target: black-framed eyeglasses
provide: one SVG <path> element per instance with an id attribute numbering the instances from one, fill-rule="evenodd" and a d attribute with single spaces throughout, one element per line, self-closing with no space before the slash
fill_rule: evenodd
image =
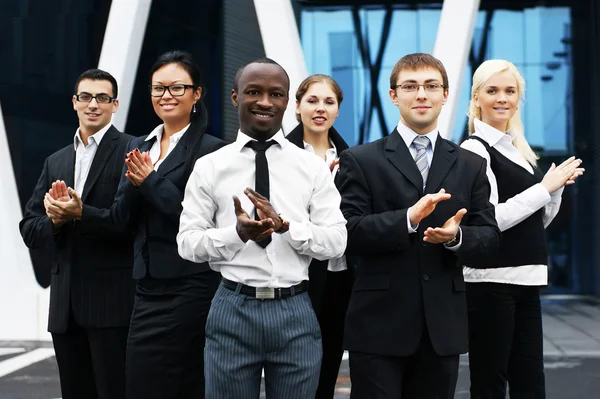
<path id="1" fill-rule="evenodd" d="M 95 95 L 95 96 L 88 93 L 82 92 L 84 93 L 75 94 L 76 100 L 80 102 L 85 102 L 89 103 L 94 99 L 96 99 L 97 103 L 107 104 L 113 102 L 117 99 L 107 94 L 99 94 Z"/>
<path id="2" fill-rule="evenodd" d="M 445 86 L 438 82 L 432 82 L 423 84 L 410 83 L 406 83 L 400 84 L 395 86 L 394 89 L 400 88 L 404 92 L 410 93 L 417 92 L 420 86 L 422 86 L 426 92 L 434 93 L 443 90 Z"/>
<path id="3" fill-rule="evenodd" d="M 168 90 L 172 97 L 176 97 L 183 96 L 188 88 L 192 89 L 196 86 L 189 84 L 175 84 L 166 86 L 162 85 L 150 85 L 149 87 L 150 95 L 153 97 L 162 97 Z"/>

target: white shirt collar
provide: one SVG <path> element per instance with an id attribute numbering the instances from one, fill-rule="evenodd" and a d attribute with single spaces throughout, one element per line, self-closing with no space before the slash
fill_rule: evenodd
<path id="1" fill-rule="evenodd" d="M 331 139 L 329 139 L 329 142 L 331 146 L 331 148 L 327 149 L 327 152 L 333 152 L 337 157 L 337 149 L 335 145 Z M 315 152 L 313 147 L 310 143 L 306 142 L 303 139 L 303 143 L 304 149 L 310 151 L 314 153 Z"/>
<path id="2" fill-rule="evenodd" d="M 111 122 L 94 134 L 88 138 L 88 146 L 93 142 L 99 146 L 102 139 L 108 130 L 112 126 Z M 74 139 L 74 148 L 76 152 L 78 147 L 79 143 L 84 144 L 81 137 L 80 128 L 78 128 L 75 134 Z"/>
<path id="3" fill-rule="evenodd" d="M 257 141 L 246 134 L 240 130 L 238 130 L 238 134 L 235 142 L 233 143 L 240 152 L 243 149 L 249 141 Z M 281 128 L 276 134 L 268 140 L 273 140 L 277 142 L 283 149 L 289 142 L 285 137 Z"/>
<path id="4" fill-rule="evenodd" d="M 410 147 L 415 137 L 420 136 L 424 136 L 428 137 L 431 143 L 431 147 L 432 151 L 434 150 L 438 136 L 438 131 L 437 126 L 433 131 L 429 132 L 424 135 L 420 135 L 415 132 L 400 121 L 397 126 L 397 130 L 408 148 Z"/>
<path id="5" fill-rule="evenodd" d="M 164 124 L 160 124 L 148 135 L 145 141 L 149 141 L 154 138 L 156 138 L 157 142 L 161 141 L 164 130 Z M 186 132 L 190 126 L 191 122 L 181 130 L 173 134 L 169 137 L 169 141 L 176 144 Z"/>
<path id="6" fill-rule="evenodd" d="M 502 140 L 506 141 L 512 145 L 512 137 L 508 134 L 502 132 L 478 119 L 474 119 L 475 132 L 480 134 L 485 141 L 492 147 Z"/>

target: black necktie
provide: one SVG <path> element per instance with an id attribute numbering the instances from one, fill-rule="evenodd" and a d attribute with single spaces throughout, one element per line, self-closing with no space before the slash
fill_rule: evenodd
<path id="1" fill-rule="evenodd" d="M 268 164 L 266 156 L 266 150 L 277 142 L 271 139 L 270 141 L 251 141 L 246 144 L 246 146 L 251 148 L 256 152 L 255 157 L 255 165 L 256 169 L 255 178 L 255 191 L 262 195 L 269 200 L 270 198 L 269 194 L 270 190 L 269 185 L 269 175 Z M 270 236 L 260 241 L 257 241 L 257 244 L 264 248 L 272 241 Z M 260 220 L 257 212 L 255 209 L 255 220 Z"/>

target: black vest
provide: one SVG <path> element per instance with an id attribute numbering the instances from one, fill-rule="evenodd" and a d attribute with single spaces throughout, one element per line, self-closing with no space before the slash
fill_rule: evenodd
<path id="1" fill-rule="evenodd" d="M 548 261 L 547 240 L 543 220 L 544 208 L 541 208 L 520 223 L 502 232 L 502 237 L 499 252 L 494 256 L 490 256 L 484 263 L 478 263 L 477 268 L 489 268 L 510 267 L 528 265 L 546 265 Z M 490 156 L 490 166 L 497 180 L 498 192 L 498 202 L 503 203 L 532 186 L 541 182 L 543 178 L 543 174 L 537 167 L 533 167 L 534 171 L 533 175 L 522 167 L 507 158 L 481 138 L 476 136 L 470 136 L 469 139 L 475 139 L 483 144 Z"/>

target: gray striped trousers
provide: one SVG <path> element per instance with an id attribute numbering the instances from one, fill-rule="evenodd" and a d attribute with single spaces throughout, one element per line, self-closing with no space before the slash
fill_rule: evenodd
<path id="1" fill-rule="evenodd" d="M 264 367 L 266 395 L 270 399 L 313 399 L 317 389 L 322 353 L 321 332 L 307 292 L 284 299 L 260 300 L 227 289 L 220 285 L 211 305 L 206 327 L 205 364 L 206 399 L 257 399 L 260 395 L 261 373 Z"/>

